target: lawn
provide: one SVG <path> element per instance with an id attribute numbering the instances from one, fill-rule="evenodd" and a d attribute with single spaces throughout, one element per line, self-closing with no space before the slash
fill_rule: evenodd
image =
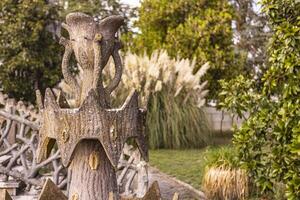
<path id="1" fill-rule="evenodd" d="M 168 150 L 164 149 L 160 150 L 150 150 L 150 164 L 158 169 L 163 172 L 191 185 L 196 189 L 201 189 L 201 184 L 202 178 L 204 174 L 206 166 L 222 162 L 222 163 L 232 156 L 229 156 L 232 154 L 233 150 L 231 145 L 222 145 L 220 146 L 213 146 L 201 149 L 174 150 Z"/>
<path id="2" fill-rule="evenodd" d="M 204 162 L 202 162 L 204 158 L 205 149 L 198 150 L 150 150 L 150 165 L 154 166 L 163 172 L 167 174 L 175 177 L 180 180 L 190 184 L 197 189 L 200 189 L 201 181 L 204 171 Z"/>
<path id="3" fill-rule="evenodd" d="M 181 150 L 150 150 L 150 164 L 158 169 L 163 172 L 191 185 L 196 189 L 201 190 L 201 181 L 205 171 L 206 166 L 209 165 L 209 166 L 222 163 L 225 164 L 228 159 L 231 160 L 233 156 L 230 156 L 233 151 L 232 145 L 223 145 L 221 146 L 216 146 L 208 147 L 203 149 Z M 276 195 L 281 197 L 275 199 L 283 199 L 283 191 L 278 190 Z M 258 194 L 252 193 L 252 197 L 248 200 L 257 200 L 262 198 L 253 197 Z M 255 192 L 255 190 L 252 191 Z"/>

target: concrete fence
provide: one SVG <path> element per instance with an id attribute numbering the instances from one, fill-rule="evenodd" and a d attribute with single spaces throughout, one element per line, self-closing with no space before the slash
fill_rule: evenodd
<path id="1" fill-rule="evenodd" d="M 239 126 L 242 124 L 243 120 L 235 116 L 234 118 L 229 112 L 225 112 L 220 110 L 218 110 L 214 107 L 204 107 L 204 110 L 206 114 L 208 120 L 213 131 L 221 132 L 230 131 L 232 130 L 233 124 L 237 124 Z"/>

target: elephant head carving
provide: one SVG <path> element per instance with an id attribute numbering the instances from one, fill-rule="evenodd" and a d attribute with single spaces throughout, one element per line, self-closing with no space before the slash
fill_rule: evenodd
<path id="1" fill-rule="evenodd" d="M 118 51 L 121 47 L 121 43 L 116 36 L 118 30 L 124 22 L 124 17 L 117 15 L 110 16 L 98 22 L 92 17 L 83 13 L 72 13 L 66 16 L 66 22 L 61 25 L 69 32 L 69 40 L 61 37 L 61 42 L 66 48 L 62 64 L 62 70 L 66 83 L 70 85 L 78 95 L 79 102 L 86 97 L 90 89 L 102 89 L 106 94 L 110 94 L 117 86 L 120 81 L 122 70 L 122 65 L 120 56 Z M 73 52 L 78 63 L 83 70 L 89 77 L 85 77 L 85 83 L 82 85 L 78 84 L 76 80 L 72 75 L 68 67 L 70 58 Z M 106 65 L 110 57 L 112 55 L 115 65 L 115 77 L 106 88 L 103 88 L 102 77 L 102 71 Z"/>

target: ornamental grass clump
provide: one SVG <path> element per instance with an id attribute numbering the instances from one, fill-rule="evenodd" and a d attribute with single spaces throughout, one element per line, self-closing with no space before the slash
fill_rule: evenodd
<path id="1" fill-rule="evenodd" d="M 204 157 L 204 163 L 203 163 L 206 167 L 204 175 L 202 181 L 202 188 L 206 195 L 208 199 L 219 200 L 240 200 L 248 198 L 252 187 L 247 173 L 245 170 L 239 168 L 237 157 L 237 152 L 235 148 L 230 146 L 219 148 L 210 148 L 205 152 Z"/>
<path id="2" fill-rule="evenodd" d="M 187 59 L 173 59 L 164 51 L 156 51 L 150 56 L 141 56 L 127 52 L 123 59 L 124 65 L 124 71 L 122 79 L 122 86 L 113 94 L 115 97 L 114 101 L 118 102 L 125 98 L 125 94 L 130 90 L 134 88 L 140 92 L 141 98 L 141 105 L 148 105 L 147 122 L 147 130 L 149 134 L 149 144 L 151 148 L 196 148 L 201 147 L 209 143 L 210 133 L 208 123 L 205 114 L 201 108 L 205 103 L 205 97 L 209 91 L 205 89 L 207 82 L 201 82 L 201 79 L 209 68 L 208 62 L 195 72 L 195 61 L 191 61 Z M 112 67 L 106 67 L 108 77 L 113 77 L 114 72 Z"/>
<path id="3" fill-rule="evenodd" d="M 225 166 L 219 166 L 217 167 L 212 167 L 208 169 L 204 176 L 203 183 L 204 190 L 206 195 L 208 199 L 219 200 L 238 200 L 247 199 L 249 192 L 249 181 L 248 176 L 245 170 L 232 168 Z"/>
<path id="4" fill-rule="evenodd" d="M 131 89 L 136 89 L 140 94 L 140 104 L 144 107 L 148 105 L 146 126 L 149 136 L 149 142 L 150 148 L 197 148 L 202 147 L 210 143 L 210 132 L 208 123 L 205 114 L 201 108 L 205 103 L 205 97 L 209 91 L 205 89 L 207 82 L 201 82 L 201 79 L 209 68 L 209 63 L 204 64 L 199 70 L 195 72 L 195 61 L 191 61 L 187 59 L 173 59 L 168 55 L 166 51 L 156 51 L 150 56 L 145 55 L 143 56 L 127 52 L 123 58 L 124 67 L 122 79 L 120 85 L 112 94 L 113 98 L 111 100 L 114 106 L 120 105 L 126 98 Z M 104 80 L 107 84 L 111 81 L 115 73 L 113 65 L 112 67 L 113 62 L 110 61 L 104 70 Z M 69 103 L 72 101 L 72 93 L 63 80 L 59 85 L 67 95 Z M 81 83 L 80 76 L 77 77 L 77 81 Z M 78 67 L 80 75 L 81 71 L 80 66 Z"/>

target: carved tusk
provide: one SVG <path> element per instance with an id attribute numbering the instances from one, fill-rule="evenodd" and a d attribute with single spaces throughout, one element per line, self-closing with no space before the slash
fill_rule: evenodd
<path id="1" fill-rule="evenodd" d="M 100 43 L 102 39 L 102 35 L 100 34 L 96 34 L 94 40 L 93 46 L 94 52 L 94 75 L 93 84 L 93 88 L 98 88 L 102 86 L 103 88 L 102 81 L 102 69 L 101 62 L 102 58 L 101 51 L 101 47 Z"/>
<path id="2" fill-rule="evenodd" d="M 70 45 L 70 41 L 63 37 L 60 37 L 59 45 L 60 44 L 61 44 L 66 47 L 68 45 Z"/>
<path id="3" fill-rule="evenodd" d="M 73 51 L 71 46 L 70 42 L 67 41 L 69 40 L 63 40 L 65 39 L 61 38 L 61 42 L 62 44 L 65 43 L 65 52 L 63 56 L 62 65 L 62 71 L 65 82 L 70 86 L 75 93 L 75 94 L 79 94 L 79 85 L 75 78 L 70 71 L 68 67 L 71 56 Z"/>
<path id="4" fill-rule="evenodd" d="M 108 93 L 110 94 L 118 85 L 121 79 L 123 67 L 122 63 L 121 58 L 118 52 L 119 49 L 117 48 L 115 48 L 112 55 L 115 65 L 115 75 L 113 79 L 109 85 L 105 88 Z"/>

